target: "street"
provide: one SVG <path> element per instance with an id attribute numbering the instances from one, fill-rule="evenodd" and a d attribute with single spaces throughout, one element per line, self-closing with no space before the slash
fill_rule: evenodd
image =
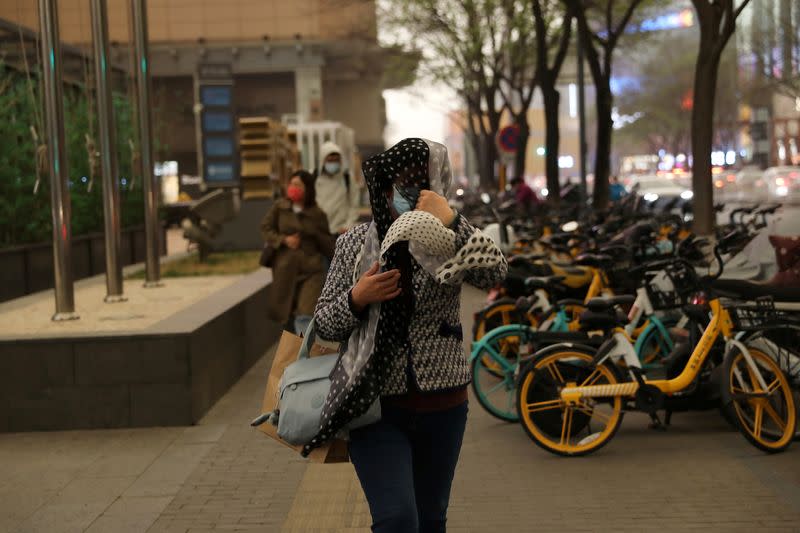
<path id="1" fill-rule="evenodd" d="M 260 406 L 271 353 L 267 354 L 193 427 L 0 434 L 0 532 L 209 532 L 213 531 L 368 532 L 370 515 L 351 465 L 312 465 L 247 425 Z M 453 489 L 448 528 L 452 532 L 609 531 L 797 531 L 800 518 L 800 447 L 772 456 L 757 451 L 737 432 L 730 430 L 716 411 L 675 415 L 672 427 L 665 433 L 648 430 L 646 417 L 629 413 L 613 442 L 592 456 L 570 459 L 556 457 L 537 448 L 518 425 L 502 423 L 486 414 L 474 399 L 470 405 L 468 428 Z M 471 312 L 483 303 L 484 294 L 468 287 L 463 294 L 464 331 L 471 329 Z"/>

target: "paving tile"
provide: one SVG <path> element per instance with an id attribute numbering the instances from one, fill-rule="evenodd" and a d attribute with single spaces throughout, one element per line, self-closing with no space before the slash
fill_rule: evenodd
<path id="1" fill-rule="evenodd" d="M 0 531 L 60 531 L 180 533 L 238 531 L 368 533 L 371 518 L 352 465 L 312 465 L 247 425 L 258 410 L 272 354 L 268 352 L 214 405 L 195 427 L 161 428 L 0 435 Z M 472 397 L 466 436 L 452 491 L 448 528 L 453 533 L 643 531 L 797 531 L 800 520 L 800 446 L 770 457 L 753 449 L 738 433 L 729 429 L 716 413 L 677 413 L 667 433 L 648 431 L 646 416 L 628 415 L 613 443 L 587 458 L 566 459 L 553 456 L 537 448 L 518 425 L 503 423 L 486 414 Z M 480 303 L 481 293 L 468 291 L 463 308 L 465 316 Z"/>
<path id="2" fill-rule="evenodd" d="M 170 497 L 126 497 L 119 498 L 98 517 L 87 529 L 87 533 L 119 532 L 123 533 L 144 532 L 157 520 L 160 514 L 169 503 L 171 499 Z"/>
<path id="3" fill-rule="evenodd" d="M 48 505 L 42 508 L 18 527 L 17 532 L 22 533 L 72 533 L 85 530 L 100 515 L 108 504 L 104 502 L 85 503 L 66 503 L 54 505 Z"/>

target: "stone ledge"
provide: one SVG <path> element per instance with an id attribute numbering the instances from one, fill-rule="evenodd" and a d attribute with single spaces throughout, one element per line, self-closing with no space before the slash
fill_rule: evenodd
<path id="1" fill-rule="evenodd" d="M 43 338 L 6 339 L 0 340 L 0 432 L 180 425 L 190 425 L 197 422 L 279 337 L 282 326 L 266 319 L 267 295 L 271 279 L 262 270 L 246 276 L 229 286 L 143 330 L 132 332 L 118 331 L 90 336 L 85 334 Z"/>

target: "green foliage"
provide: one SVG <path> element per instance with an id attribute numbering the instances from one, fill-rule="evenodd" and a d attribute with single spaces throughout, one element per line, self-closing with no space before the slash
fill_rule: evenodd
<path id="1" fill-rule="evenodd" d="M 30 88 L 25 76 L 0 65 L 0 172 L 0 248 L 17 245 L 48 241 L 52 234 L 49 179 L 47 172 L 43 172 L 40 186 L 35 194 L 37 145 L 31 132 L 33 127 L 41 137 L 43 128 L 38 122 L 41 116 L 38 79 L 33 75 Z M 72 211 L 72 234 L 77 235 L 103 231 L 102 181 L 98 172 L 90 190 L 89 161 L 86 144 L 86 133 L 96 133 L 95 116 L 91 109 L 85 90 L 73 87 L 65 87 L 64 98 L 65 144 L 67 149 Z M 123 228 L 143 224 L 143 196 L 140 184 L 135 190 L 130 190 L 131 156 L 127 139 L 133 136 L 132 106 L 122 95 L 115 95 L 114 101 L 117 124 L 118 154 L 120 175 L 128 185 L 121 185 L 121 215 Z"/>

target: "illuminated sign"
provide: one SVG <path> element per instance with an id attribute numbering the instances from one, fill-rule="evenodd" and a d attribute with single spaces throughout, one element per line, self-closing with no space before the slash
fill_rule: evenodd
<path id="1" fill-rule="evenodd" d="M 631 32 L 642 32 L 659 31 L 692 27 L 695 23 L 693 10 L 689 9 L 685 9 L 679 12 L 665 15 L 643 21 L 640 25 L 631 27 Z"/>

